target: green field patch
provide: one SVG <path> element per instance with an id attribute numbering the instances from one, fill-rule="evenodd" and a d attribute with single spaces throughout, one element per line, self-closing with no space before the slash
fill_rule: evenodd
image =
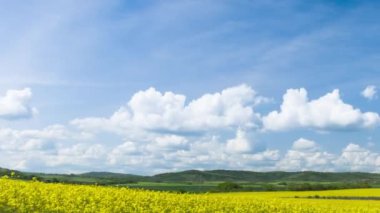
<path id="1" fill-rule="evenodd" d="M 305 196 L 301 197 L 299 196 L 294 196 L 294 198 L 313 199 L 327 199 L 344 200 L 376 200 L 380 201 L 380 197 L 378 196 L 326 196 L 315 195 L 311 196 Z"/>

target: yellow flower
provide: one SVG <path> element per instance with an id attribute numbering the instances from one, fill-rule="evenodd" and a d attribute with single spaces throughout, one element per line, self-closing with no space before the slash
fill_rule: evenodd
<path id="1" fill-rule="evenodd" d="M 224 193 L 190 194 L 180 194 L 165 192 L 157 192 L 138 189 L 131 189 L 119 187 L 113 187 L 89 185 L 51 184 L 33 181 L 25 181 L 1 178 L 0 181 L 0 212 L 74 212 L 102 212 L 106 213 L 110 212 L 114 213 L 123 212 L 245 212 L 260 212 L 265 213 L 280 212 L 334 212 L 338 213 L 361 212 L 379 212 L 380 206 L 379 201 L 363 200 L 310 199 L 307 196 L 331 197 L 338 196 L 358 197 L 375 196 L 380 197 L 380 189 L 363 189 L 309 192 L 258 192 Z"/>

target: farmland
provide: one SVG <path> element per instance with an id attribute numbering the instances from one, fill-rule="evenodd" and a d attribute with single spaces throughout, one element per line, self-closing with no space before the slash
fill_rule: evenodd
<path id="1" fill-rule="evenodd" d="M 359 189 L 324 191 L 310 191 L 294 192 L 290 191 L 276 192 L 241 192 L 225 193 L 183 194 L 135 189 L 131 189 L 124 187 L 101 186 L 91 185 L 76 185 L 56 183 L 45 183 L 34 181 L 13 180 L 3 177 L 0 181 L 0 210 L 3 212 L 34 212 L 377 212 L 380 207 L 380 203 L 375 200 L 369 200 L 368 197 L 380 197 L 380 189 Z M 350 197 L 350 200 L 344 199 L 339 199 L 342 197 Z"/>
<path id="2" fill-rule="evenodd" d="M 307 171 L 308 172 L 257 172 L 245 171 L 223 170 L 216 170 L 204 171 L 192 170 L 177 172 L 158 174 L 151 176 L 145 176 L 129 174 L 104 172 L 91 172 L 80 174 L 54 174 L 23 172 L 0 168 L 0 176 L 15 174 L 11 178 L 16 179 L 31 180 L 33 177 L 42 182 L 53 183 L 59 183 L 82 184 L 116 186 L 143 189 L 162 191 L 181 192 L 198 193 L 226 191 L 225 189 L 221 189 L 218 185 L 225 182 L 232 182 L 236 183 L 240 186 L 231 191 L 290 191 L 321 190 L 338 189 L 361 188 L 377 188 L 380 184 L 380 175 L 375 173 L 362 173 L 356 172 L 334 173 L 327 173 Z"/>

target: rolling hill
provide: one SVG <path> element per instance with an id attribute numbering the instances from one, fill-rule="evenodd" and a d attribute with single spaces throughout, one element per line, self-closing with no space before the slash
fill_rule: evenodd
<path id="1" fill-rule="evenodd" d="M 111 184 L 118 184 L 134 182 L 211 182 L 222 181 L 245 182 L 290 182 L 294 181 L 323 182 L 361 182 L 380 183 L 380 174 L 375 173 L 353 172 L 316 172 L 312 171 L 292 172 L 275 171 L 271 172 L 257 172 L 249 171 L 227 170 L 207 170 L 209 171 L 191 170 L 176 172 L 164 173 L 151 176 L 145 176 L 129 174 L 106 172 L 91 172 L 79 174 L 51 174 L 27 172 L 16 171 L 2 168 L 0 168 L 0 176 L 6 175 L 10 175 L 12 171 L 15 172 L 15 177 L 22 179 L 31 179 L 32 177 L 36 177 L 43 181 L 50 182 L 90 183 Z"/>
<path id="2" fill-rule="evenodd" d="M 380 182 L 380 174 L 373 173 L 351 172 L 334 173 L 332 172 L 316 172 L 312 171 L 296 172 L 281 172 L 283 171 L 265 172 L 239 171 L 233 170 L 212 170 L 208 171 L 188 170 L 188 171 L 169 173 L 165 173 L 152 176 L 153 180 L 172 182 L 179 182 L 188 181 L 192 182 L 205 181 L 234 181 L 257 182 L 291 181 L 302 181 L 325 182 L 361 182 L 365 181 L 374 182 Z"/>

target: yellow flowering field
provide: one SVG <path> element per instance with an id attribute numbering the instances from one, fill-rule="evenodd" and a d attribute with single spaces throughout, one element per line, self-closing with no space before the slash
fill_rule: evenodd
<path id="1" fill-rule="evenodd" d="M 318 195 L 321 196 L 350 196 L 361 197 L 376 196 L 380 197 L 380 189 L 362 189 L 326 191 L 292 192 L 261 192 L 227 193 L 189 194 L 178 194 L 166 192 L 160 192 L 132 189 L 100 186 L 57 184 L 50 184 L 38 182 L 6 179 L 0 179 L 0 212 L 110 212 L 114 213 L 121 212 L 346 212 L 380 212 L 380 201 L 372 200 L 347 200 L 295 198 L 295 196 L 302 197 Z"/>

